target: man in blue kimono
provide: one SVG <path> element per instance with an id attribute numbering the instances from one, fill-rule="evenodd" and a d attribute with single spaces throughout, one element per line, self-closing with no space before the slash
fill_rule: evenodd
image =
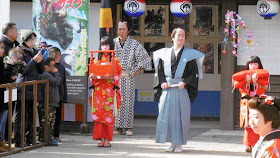
<path id="1" fill-rule="evenodd" d="M 159 113 L 157 121 L 156 136 L 156 143 L 160 143 L 171 142 L 171 146 L 165 150 L 168 152 L 182 152 L 182 145 L 187 144 L 187 137 L 189 133 L 190 115 L 190 102 L 193 102 L 197 95 L 198 91 L 198 77 L 202 78 L 202 63 L 204 58 L 204 54 L 194 49 L 188 49 L 184 47 L 186 35 L 184 30 L 179 28 L 175 28 L 171 35 L 174 46 L 171 48 L 164 48 L 154 52 L 153 57 L 155 68 L 155 79 L 154 83 L 155 95 L 156 100 L 159 101 Z"/>

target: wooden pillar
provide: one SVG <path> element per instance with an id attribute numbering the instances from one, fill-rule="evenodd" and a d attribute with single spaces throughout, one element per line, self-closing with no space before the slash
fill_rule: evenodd
<path id="1" fill-rule="evenodd" d="M 229 38 L 227 47 L 226 51 L 228 51 L 227 55 L 222 55 L 221 58 L 221 97 L 220 118 L 220 128 L 223 130 L 232 130 L 234 129 L 235 115 L 235 109 L 234 104 L 235 106 L 234 99 L 234 93 L 232 93 L 232 82 L 231 77 L 234 72 L 235 72 L 236 62 L 236 57 L 233 56 L 231 52 L 233 48 L 230 44 L 231 38 Z M 222 28 L 226 28 L 225 19 L 225 15 L 228 11 L 226 10 L 237 11 L 237 5 L 236 0 L 223 0 L 222 7 Z"/>

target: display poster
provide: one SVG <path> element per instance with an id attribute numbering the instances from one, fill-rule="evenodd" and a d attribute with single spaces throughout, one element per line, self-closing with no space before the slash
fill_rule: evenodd
<path id="1" fill-rule="evenodd" d="M 68 100 L 66 100 L 70 103 L 85 103 L 87 96 L 86 97 L 87 85 L 87 73 L 88 69 L 87 65 L 88 45 L 88 26 L 89 4 L 89 0 L 33 0 L 32 21 L 32 27 L 37 36 L 37 44 L 41 41 L 45 41 L 48 45 L 52 45 L 52 47 L 58 47 L 61 51 L 61 56 L 60 63 L 65 67 L 66 71 L 66 77 Z"/>

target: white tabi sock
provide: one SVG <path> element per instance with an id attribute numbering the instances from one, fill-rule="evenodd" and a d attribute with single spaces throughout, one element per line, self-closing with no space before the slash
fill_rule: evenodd
<path id="1" fill-rule="evenodd" d="M 176 144 L 171 144 L 171 146 L 165 150 L 167 151 L 165 152 L 173 152 L 176 146 Z"/>

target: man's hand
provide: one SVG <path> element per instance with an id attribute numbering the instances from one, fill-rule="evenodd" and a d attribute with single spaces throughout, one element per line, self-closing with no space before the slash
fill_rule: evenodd
<path id="1" fill-rule="evenodd" d="M 185 87 L 186 83 L 182 82 L 179 82 L 178 86 L 179 84 L 179 89 L 183 89 Z"/>
<path id="2" fill-rule="evenodd" d="M 169 84 L 165 82 L 166 83 L 162 83 L 161 86 L 162 89 L 166 89 L 170 87 L 170 85 Z"/>
<path id="3" fill-rule="evenodd" d="M 144 68 L 141 68 L 137 70 L 134 74 L 135 77 L 137 75 L 140 74 L 143 69 Z"/>

